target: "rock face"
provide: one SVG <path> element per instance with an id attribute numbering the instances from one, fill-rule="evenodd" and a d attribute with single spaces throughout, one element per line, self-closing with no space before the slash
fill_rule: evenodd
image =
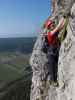
<path id="1" fill-rule="evenodd" d="M 59 92 L 58 94 L 61 99 L 62 100 L 75 100 L 75 71 L 74 73 L 75 69 L 75 3 L 73 3 L 71 10 L 71 18 L 70 16 L 68 25 L 67 29 L 67 33 L 68 31 L 67 36 L 64 42 L 62 43 L 60 51 L 59 62 L 58 71 L 59 79 L 64 81 L 65 85 L 65 88 L 63 92 L 62 91 L 61 89 L 60 92 L 61 90 L 61 95 Z"/>
<path id="2" fill-rule="evenodd" d="M 33 49 L 33 52 L 30 60 L 30 64 L 32 67 L 33 72 L 32 83 L 31 91 L 31 95 L 30 99 L 33 100 L 38 100 L 43 97 L 41 96 L 43 95 L 45 98 L 46 96 L 44 96 L 45 95 L 43 94 L 47 92 L 48 84 L 46 88 L 46 83 L 45 83 L 48 77 L 49 77 L 48 73 L 48 69 L 46 65 L 45 65 L 47 61 L 46 55 L 47 54 L 43 53 L 42 49 L 43 41 L 43 36 L 40 35 L 37 39 Z"/>
<path id="3" fill-rule="evenodd" d="M 34 47 L 35 48 L 33 51 L 30 62 L 31 65 L 33 70 L 33 76 L 32 80 L 31 95 L 30 100 L 75 100 L 75 0 L 56 0 L 56 14 L 57 12 L 58 16 L 62 16 L 64 12 L 65 16 L 66 15 L 70 14 L 72 16 L 69 16 L 69 22 L 67 28 L 67 35 L 64 41 L 61 45 L 59 56 L 58 73 L 58 79 L 62 81 L 60 82 L 59 83 L 59 87 L 54 87 L 51 85 L 50 85 L 49 81 L 49 77 L 47 67 L 45 66 L 46 60 L 47 62 L 46 54 L 45 54 L 39 49 L 37 49 L 38 45 L 42 44 L 40 43 L 42 42 L 38 41 L 39 39 L 37 41 Z M 61 88 L 62 84 L 61 82 L 64 82 L 64 88 Z M 35 61 L 34 59 L 35 57 Z"/>

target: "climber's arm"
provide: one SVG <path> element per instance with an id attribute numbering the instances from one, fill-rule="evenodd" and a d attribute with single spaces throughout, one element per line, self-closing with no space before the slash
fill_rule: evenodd
<path id="1" fill-rule="evenodd" d="M 51 33 L 52 35 L 56 33 L 63 28 L 64 24 L 65 24 L 65 20 L 64 17 L 62 17 L 59 22 L 59 23 L 55 29 L 51 31 Z"/>

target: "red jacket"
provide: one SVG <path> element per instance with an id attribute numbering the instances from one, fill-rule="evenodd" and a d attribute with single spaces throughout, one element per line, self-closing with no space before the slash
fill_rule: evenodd
<path id="1" fill-rule="evenodd" d="M 53 45 L 57 44 L 57 40 L 58 36 L 57 38 L 56 34 L 52 35 L 51 32 L 48 32 L 47 39 L 48 37 L 48 42 L 49 44 L 53 44 Z"/>

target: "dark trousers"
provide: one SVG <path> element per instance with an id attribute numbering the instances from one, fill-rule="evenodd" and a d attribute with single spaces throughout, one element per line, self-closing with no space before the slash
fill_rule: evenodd
<path id="1" fill-rule="evenodd" d="M 59 52 L 59 48 L 56 46 L 54 46 L 50 45 L 47 52 L 48 61 L 47 65 L 49 74 L 51 77 L 50 76 L 51 79 L 49 80 L 56 81 L 57 81 L 57 77 L 58 67 L 58 62 Z"/>

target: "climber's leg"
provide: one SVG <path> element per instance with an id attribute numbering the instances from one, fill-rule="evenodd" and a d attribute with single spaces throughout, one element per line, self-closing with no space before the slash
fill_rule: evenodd
<path id="1" fill-rule="evenodd" d="M 53 73 L 54 60 L 53 52 L 53 48 L 51 47 L 49 47 L 47 55 L 48 59 L 48 67 L 47 65 L 50 76 L 50 80 L 53 81 L 54 80 Z"/>
<path id="2" fill-rule="evenodd" d="M 47 56 L 48 58 L 48 67 L 49 73 L 51 76 L 51 80 L 55 82 L 57 82 L 57 78 L 58 66 L 58 61 L 59 53 L 59 49 L 56 48 L 58 47 L 53 47 L 51 46 L 48 50 Z"/>
<path id="3" fill-rule="evenodd" d="M 54 64 L 53 60 L 53 56 L 48 53 L 48 64 L 47 65 L 50 78 L 50 81 L 53 81 L 54 80 L 53 73 L 53 64 L 54 66 L 53 62 Z"/>
<path id="4" fill-rule="evenodd" d="M 58 68 L 58 59 L 59 55 L 57 53 L 54 57 L 54 61 L 53 72 L 54 81 L 57 82 L 57 78 Z"/>

